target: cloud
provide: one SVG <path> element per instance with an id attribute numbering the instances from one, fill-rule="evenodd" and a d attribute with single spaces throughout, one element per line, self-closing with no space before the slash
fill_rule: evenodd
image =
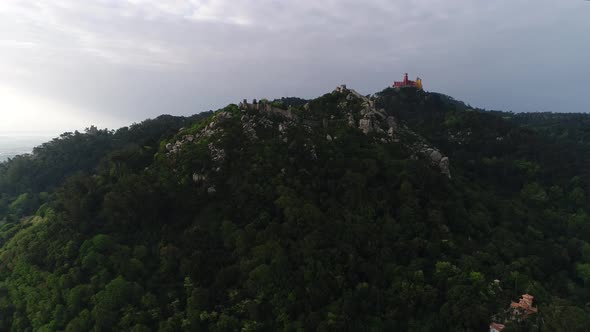
<path id="1" fill-rule="evenodd" d="M 104 118 L 116 116 L 137 121 L 163 113 L 188 114 L 219 107 L 244 98 L 277 97 L 287 94 L 308 97 L 319 95 L 340 83 L 347 83 L 366 93 L 378 91 L 406 71 L 424 78 L 428 88 L 451 94 L 479 106 L 520 110 L 588 111 L 589 103 L 578 97 L 589 71 L 590 45 L 581 42 L 590 28 L 589 5 L 581 1 L 505 0 L 482 2 L 463 0 L 366 0 L 285 1 L 273 0 L 85 0 L 3 0 L 0 4 L 0 84 L 22 92 L 67 104 L 87 115 L 101 114 Z M 572 85 L 557 100 L 541 92 L 548 86 L 542 80 L 568 82 Z M 510 82 L 518 82 L 519 95 L 514 95 Z"/>

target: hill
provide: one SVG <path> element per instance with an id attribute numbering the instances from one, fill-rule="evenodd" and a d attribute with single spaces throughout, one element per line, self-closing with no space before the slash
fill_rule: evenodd
<path id="1" fill-rule="evenodd" d="M 590 144 L 590 115 L 585 113 L 552 113 L 545 112 L 541 113 L 532 113 L 510 114 L 505 117 L 515 123 L 542 131 L 544 134 L 580 143 Z"/>
<path id="2" fill-rule="evenodd" d="M 163 117 L 112 132 L 93 128 L 84 133 L 68 133 L 36 149 L 31 156 L 18 157 L 0 165 L 0 330 L 88 331 L 308 331 L 486 331 L 491 320 L 504 320 L 505 310 L 524 293 L 534 294 L 538 313 L 520 322 L 509 322 L 506 330 L 583 331 L 590 327 L 590 288 L 590 223 L 588 204 L 590 153 L 580 131 L 571 131 L 572 138 L 557 133 L 554 126 L 523 121 L 516 115 L 474 109 L 445 95 L 407 89 L 386 89 L 372 96 L 363 96 L 344 86 L 311 101 L 289 98 L 228 106 L 212 114 L 202 114 L 189 118 Z"/>

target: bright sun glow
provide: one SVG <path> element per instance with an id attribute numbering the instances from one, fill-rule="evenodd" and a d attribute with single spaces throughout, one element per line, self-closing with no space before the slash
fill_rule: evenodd
<path id="1" fill-rule="evenodd" d="M 0 85 L 0 135 L 5 134 L 34 133 L 46 135 L 56 135 L 65 131 L 82 130 L 92 124 L 97 124 L 101 127 L 107 125 L 104 121 L 98 122 L 95 117 L 89 116 L 90 112 L 85 112 L 74 109 L 72 106 L 61 103 L 45 98 L 24 93 L 15 89 Z"/>

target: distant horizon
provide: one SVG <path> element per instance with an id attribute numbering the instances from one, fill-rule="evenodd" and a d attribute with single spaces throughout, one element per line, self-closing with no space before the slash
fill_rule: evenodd
<path id="1" fill-rule="evenodd" d="M 162 115 L 182 116 L 187 117 L 204 112 L 210 111 L 208 109 L 187 114 L 176 114 L 169 112 L 165 112 L 140 119 L 130 120 L 124 123 L 122 119 L 118 124 L 103 125 L 96 122 L 90 122 L 86 125 L 77 125 L 65 126 L 60 129 L 56 129 L 4 130 L 0 128 L 0 137 L 11 138 L 27 138 L 25 137 L 51 139 L 59 137 L 62 133 L 80 131 L 81 132 L 93 125 L 100 129 L 117 130 L 124 127 L 128 127 L 135 123 L 139 123 L 146 120 L 156 118 Z M 492 111 L 511 112 L 516 114 L 521 113 L 570 113 L 589 114 L 590 111 L 582 112 L 562 112 L 547 110 L 541 110 L 532 112 L 501 109 L 489 109 L 469 102 L 443 92 L 424 90 L 429 93 L 435 93 L 447 95 L 474 108 L 482 109 L 486 111 Z M 300 96 L 292 95 L 277 97 L 277 99 L 284 98 L 294 98 L 311 99 L 316 98 L 332 90 L 328 90 L 321 92 L 315 96 Z M 218 110 L 232 103 L 237 104 L 239 101 L 235 101 L 222 104 L 218 108 L 211 109 L 214 111 Z M 261 99 L 264 97 L 250 97 L 246 100 Z M 345 84 L 356 90 L 355 87 Z M 379 92 L 379 90 L 371 93 L 372 94 Z M 360 94 L 364 94 L 363 90 Z"/>
<path id="2" fill-rule="evenodd" d="M 0 128 L 0 137 L 23 137 L 21 138 L 29 137 L 33 138 L 37 137 L 41 138 L 52 139 L 58 137 L 62 134 L 68 132 L 73 132 L 77 131 L 82 132 L 87 128 L 93 125 L 101 129 L 117 130 L 121 128 L 130 126 L 135 123 L 139 123 L 146 120 L 155 118 L 162 115 L 182 116 L 187 117 L 196 114 L 209 111 L 209 110 L 196 111 L 192 113 L 184 114 L 176 114 L 168 111 L 153 115 L 146 115 L 143 119 L 127 120 L 129 121 L 122 120 L 116 121 L 118 124 L 111 120 L 109 124 L 102 124 L 98 121 L 90 122 L 86 125 L 65 125 L 60 129 L 56 128 L 48 129 L 8 130 Z M 503 109 L 491 109 L 480 106 L 446 93 L 437 91 L 429 91 L 427 88 L 425 91 L 431 93 L 435 93 L 447 95 L 472 107 L 489 111 L 511 112 L 516 114 L 523 113 L 570 113 L 589 114 L 590 111 L 570 112 L 561 112 L 552 110 L 522 111 Z M 269 99 L 280 98 L 294 98 L 311 99 L 316 98 L 327 92 L 331 91 L 331 88 L 320 92 L 314 96 L 304 96 L 290 95 L 271 98 Z M 238 100 L 223 104 L 211 110 L 215 111 L 233 103 L 238 103 Z M 265 97 L 248 97 L 247 100 L 257 99 L 261 99 Z M 369 94 L 373 94 L 383 90 L 379 89 Z M 356 90 L 354 86 L 350 86 L 350 84 L 345 84 Z M 59 122 L 54 121 L 54 124 L 59 124 Z M 362 95 L 365 91 L 360 90 Z"/>
<path id="3" fill-rule="evenodd" d="M 60 135 L 60 133 L 56 133 L 56 131 L 10 131 L 8 132 L 4 131 L 0 133 L 0 138 L 23 137 L 48 137 L 54 135 Z"/>
<path id="4" fill-rule="evenodd" d="M 30 132 L 25 135 L 13 135 L 15 134 L 8 135 L 4 132 L 0 134 L 0 162 L 6 161 L 7 159 L 12 158 L 18 155 L 27 154 L 32 152 L 33 148 L 51 140 L 60 135 L 44 134 L 32 135 Z"/>

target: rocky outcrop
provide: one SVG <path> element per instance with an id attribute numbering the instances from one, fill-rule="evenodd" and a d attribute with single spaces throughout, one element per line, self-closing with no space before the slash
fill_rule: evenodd
<path id="1" fill-rule="evenodd" d="M 180 141 L 178 140 L 173 144 L 174 143 L 170 143 L 166 144 L 166 150 L 170 153 L 177 153 L 180 149 L 184 143 L 184 141 Z"/>
<path id="2" fill-rule="evenodd" d="M 222 132 L 222 128 L 220 125 L 234 116 L 229 112 L 223 111 L 216 114 L 212 120 L 202 129 L 195 134 L 190 134 L 184 135 L 179 139 L 176 140 L 175 143 L 167 143 L 165 147 L 168 154 L 175 154 L 179 152 L 185 144 L 191 144 L 196 142 L 200 139 L 205 138 L 209 138 L 213 136 Z M 222 153 L 214 149 L 212 150 L 217 152 L 215 152 L 214 159 L 222 160 Z M 184 128 L 179 132 L 179 136 L 185 129 Z"/>
<path id="3" fill-rule="evenodd" d="M 418 148 L 417 151 L 430 159 L 432 164 L 440 168 L 442 173 L 446 175 L 447 177 L 451 178 L 449 166 L 450 162 L 449 163 L 449 158 L 445 156 L 437 149 L 427 145 L 422 145 L 422 148 Z"/>
<path id="4" fill-rule="evenodd" d="M 468 129 L 461 130 L 454 132 L 450 131 L 449 130 L 447 134 L 449 141 L 456 143 L 459 145 L 466 144 L 470 141 L 472 135 L 472 131 L 468 127 Z"/>
<path id="5" fill-rule="evenodd" d="M 256 128 L 256 124 L 253 118 L 246 115 L 241 116 L 242 127 L 243 131 L 250 140 L 257 140 L 258 138 L 255 128 Z"/>
<path id="6" fill-rule="evenodd" d="M 450 178 L 451 175 L 449 166 L 450 162 L 449 158 L 445 156 L 437 149 L 427 143 L 425 139 L 405 126 L 399 124 L 394 117 L 387 114 L 384 109 L 375 108 L 375 100 L 370 97 L 364 96 L 352 89 L 348 89 L 344 84 L 334 89 L 333 93 L 346 95 L 345 100 L 338 103 L 338 108 L 344 112 L 349 126 L 357 128 L 367 135 L 374 135 L 377 140 L 381 142 L 400 142 L 406 146 L 415 155 L 430 160 L 431 164 L 439 168 L 443 174 Z M 349 109 L 349 105 L 355 102 L 360 102 L 361 107 L 360 111 Z M 402 137 L 410 137 L 411 139 L 403 141 Z M 358 116 L 358 122 L 354 120 Z M 415 143 L 403 143 L 409 141 Z"/>
<path id="7" fill-rule="evenodd" d="M 305 131 L 306 138 L 303 145 L 313 160 L 318 160 L 318 151 L 312 138 L 319 131 L 324 131 L 325 141 L 334 142 L 337 138 L 328 132 L 333 124 L 344 124 L 357 129 L 381 143 L 399 143 L 406 147 L 415 158 L 423 158 L 429 160 L 432 165 L 439 168 L 443 174 L 450 178 L 450 161 L 441 151 L 432 146 L 422 137 L 404 125 L 400 123 L 383 109 L 376 106 L 377 98 L 370 96 L 364 96 L 354 90 L 341 85 L 332 92 L 339 95 L 339 100 L 337 104 L 338 115 L 333 114 L 319 119 L 311 117 L 302 119 L 296 116 L 291 109 L 282 109 L 264 101 L 248 103 L 245 99 L 238 107 L 241 113 L 239 119 L 244 135 L 251 141 L 256 141 L 263 137 L 268 137 L 269 130 L 275 130 L 279 140 L 293 148 L 296 143 L 290 136 L 292 128 L 298 128 Z M 190 135 L 185 135 L 173 143 L 168 143 L 165 148 L 168 154 L 174 154 L 179 152 L 185 144 L 191 144 L 205 138 L 220 137 L 223 131 L 224 123 L 231 120 L 236 121 L 234 113 L 224 111 L 216 114 L 210 122 L 202 129 Z M 217 164 L 213 170 L 220 169 L 221 164 L 226 158 L 226 151 L 216 145 L 217 140 L 213 139 L 207 145 L 212 161 Z M 207 175 L 199 173 L 194 173 L 192 178 L 195 183 L 204 183 Z M 313 112 L 313 103 L 306 103 L 303 108 L 305 112 Z"/>
<path id="8" fill-rule="evenodd" d="M 374 100 L 369 97 L 364 96 L 352 89 L 348 89 L 344 84 L 335 89 L 333 93 L 346 94 L 345 101 L 341 101 L 338 105 L 338 108 L 343 110 L 347 114 L 346 118 L 349 126 L 356 127 L 366 134 L 375 133 L 384 133 L 390 130 L 391 127 L 395 125 L 395 121 L 388 120 L 384 124 L 384 120 L 388 117 L 384 109 L 376 109 Z M 356 101 L 354 100 L 360 101 L 361 107 L 360 112 L 356 112 L 348 108 L 349 102 Z M 357 113 L 361 116 L 357 122 L 353 113 Z"/>
<path id="9" fill-rule="evenodd" d="M 199 173 L 195 172 L 192 176 L 193 182 L 198 183 L 202 183 L 206 181 L 207 180 L 207 176 L 204 174 Z"/>
<path id="10" fill-rule="evenodd" d="M 359 120 L 359 129 L 364 132 L 363 133 L 367 134 L 371 133 L 374 129 L 374 125 L 371 119 L 364 119 L 364 118 Z"/>
<path id="11" fill-rule="evenodd" d="M 211 157 L 214 162 L 223 162 L 225 159 L 226 155 L 225 150 L 220 148 L 216 147 L 214 143 L 209 143 L 208 146 Z"/>

